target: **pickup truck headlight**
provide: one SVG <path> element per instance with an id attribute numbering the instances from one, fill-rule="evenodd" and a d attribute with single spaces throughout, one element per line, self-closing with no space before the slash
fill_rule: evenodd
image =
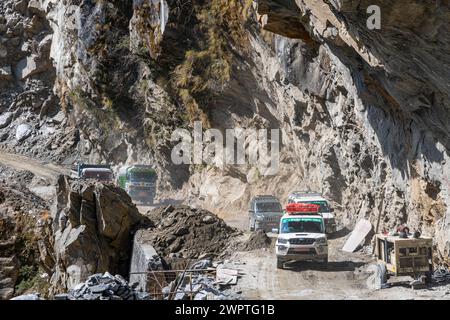
<path id="1" fill-rule="evenodd" d="M 264 220 L 264 216 L 262 215 L 256 215 L 255 217 L 257 221 L 263 221 Z"/>
<path id="2" fill-rule="evenodd" d="M 317 245 L 323 246 L 327 245 L 327 239 L 325 238 L 318 238 L 316 241 Z"/>
<path id="3" fill-rule="evenodd" d="M 281 244 L 287 244 L 288 242 L 288 240 L 286 239 L 278 239 L 278 243 Z"/>

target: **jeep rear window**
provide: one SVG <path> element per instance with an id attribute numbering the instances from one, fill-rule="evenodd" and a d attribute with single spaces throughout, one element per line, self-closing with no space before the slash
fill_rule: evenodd
<path id="1" fill-rule="evenodd" d="M 282 212 L 282 208 L 280 203 L 276 202 L 257 202 L 256 205 L 256 210 L 260 212 Z"/>
<path id="2" fill-rule="evenodd" d="M 323 220 L 315 218 L 283 218 L 281 225 L 281 233 L 298 233 L 302 232 L 311 233 L 324 233 Z"/>

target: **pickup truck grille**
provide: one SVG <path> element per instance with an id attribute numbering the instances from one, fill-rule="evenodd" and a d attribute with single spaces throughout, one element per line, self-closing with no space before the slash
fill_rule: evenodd
<path id="1" fill-rule="evenodd" d="M 307 238 L 292 238 L 294 239 L 290 239 L 289 242 L 290 244 L 299 245 L 310 245 L 314 243 L 315 241 L 315 239 Z"/>
<path id="2" fill-rule="evenodd" d="M 288 254 L 307 254 L 311 255 L 312 254 L 316 254 L 316 250 L 314 248 L 310 248 L 305 250 L 299 251 L 294 249 L 290 249 L 288 250 Z"/>

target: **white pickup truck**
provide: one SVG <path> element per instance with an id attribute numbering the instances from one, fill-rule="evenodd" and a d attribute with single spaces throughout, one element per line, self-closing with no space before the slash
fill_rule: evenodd
<path id="1" fill-rule="evenodd" d="M 301 212 L 288 212 L 281 218 L 279 229 L 271 230 L 279 235 L 276 242 L 277 268 L 284 269 L 284 263 L 290 261 L 319 261 L 324 263 L 328 263 L 328 244 L 325 232 L 325 226 L 323 217 L 319 214 L 315 213 Z"/>

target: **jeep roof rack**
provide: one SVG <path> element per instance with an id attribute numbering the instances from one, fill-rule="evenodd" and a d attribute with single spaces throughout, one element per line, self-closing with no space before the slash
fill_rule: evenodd
<path id="1" fill-rule="evenodd" d="M 292 203 L 287 205 L 285 211 L 290 215 L 321 215 L 319 211 L 320 209 L 320 205 L 314 204 L 296 203 Z"/>
<path id="2" fill-rule="evenodd" d="M 289 194 L 289 196 L 300 196 L 298 197 L 305 196 L 322 196 L 322 194 L 317 192 L 311 191 L 294 191 Z"/>

